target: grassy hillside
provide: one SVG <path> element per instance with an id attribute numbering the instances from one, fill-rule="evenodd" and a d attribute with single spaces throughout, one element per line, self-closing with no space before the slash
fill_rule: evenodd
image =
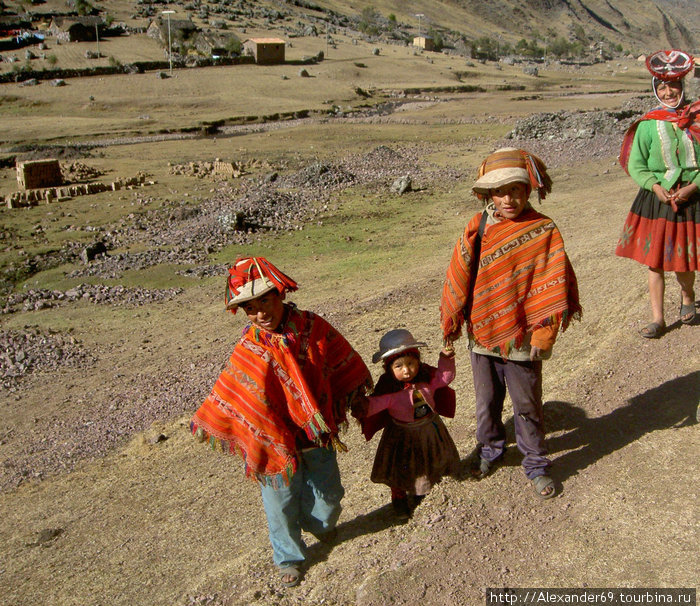
<path id="1" fill-rule="evenodd" d="M 579 45 L 576 51 L 590 54 L 629 52 L 636 54 L 670 46 L 693 50 L 700 46 L 700 4 L 692 0 L 591 0 L 570 2 L 561 0 L 439 0 L 428 2 L 421 0 L 350 0 L 297 0 L 293 2 L 281 2 L 277 0 L 241 0 L 235 3 L 177 1 L 168 4 L 122 0 L 93 1 L 82 5 L 117 23 L 122 22 L 133 28 L 144 28 L 165 9 L 176 10 L 173 19 L 190 18 L 203 30 L 234 32 L 242 39 L 257 31 L 279 34 L 287 39 L 301 33 L 308 26 L 316 26 L 316 35 L 323 38 L 327 30 L 332 36 L 343 34 L 406 43 L 419 33 L 437 36 L 444 45 L 463 52 L 476 40 L 491 40 L 496 47 L 514 46 L 523 39 L 536 44 L 538 49 L 549 54 L 565 41 Z M 61 0 L 51 0 L 28 7 L 24 1 L 6 0 L 4 14 L 47 15 L 67 13 L 75 5 Z"/>

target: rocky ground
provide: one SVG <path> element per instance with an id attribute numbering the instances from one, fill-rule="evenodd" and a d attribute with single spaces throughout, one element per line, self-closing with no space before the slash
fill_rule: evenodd
<path id="1" fill-rule="evenodd" d="M 338 543 L 329 548 L 308 537 L 310 566 L 300 587 L 283 591 L 272 568 L 257 487 L 239 479 L 238 463 L 206 451 L 188 436 L 187 417 L 211 386 L 229 352 L 231 339 L 208 327 L 210 320 L 182 291 L 82 285 L 65 292 L 35 290 L 8 295 L 2 307 L 5 315 L 52 306 L 107 305 L 134 310 L 140 328 L 112 343 L 78 342 L 70 333 L 29 327 L 0 333 L 4 413 L 23 405 L 22 391 L 42 384 L 54 403 L 53 409 L 0 431 L 4 460 L 0 472 L 0 501 L 4 513 L 0 586 L 11 604 L 103 604 L 290 605 L 478 604 L 486 587 L 621 587 L 695 586 L 698 577 L 696 504 L 698 436 L 695 418 L 700 382 L 695 344 L 697 329 L 675 322 L 676 286 L 667 293 L 669 332 L 659 341 L 643 341 L 636 334 L 648 312 L 643 275 L 610 254 L 634 191 L 629 187 L 619 197 L 620 178 L 611 174 L 611 184 L 565 183 L 585 194 L 586 206 L 552 203 L 581 285 L 585 319 L 559 338 L 560 353 L 545 371 L 546 424 L 559 497 L 546 503 L 537 502 L 519 467 L 520 455 L 511 447 L 501 468 L 482 483 L 467 478 L 474 446 L 473 393 L 465 351 L 458 354 L 459 413 L 448 425 L 463 457 L 463 473 L 438 485 L 404 525 L 392 518 L 386 491 L 367 480 L 375 446 L 364 444 L 353 426 L 346 436 L 350 451 L 339 457 L 346 493 Z M 126 271 L 165 262 L 179 264 L 195 275 L 223 274 L 226 268 L 206 263 L 208 254 L 229 243 L 252 241 L 264 233 L 297 230 L 334 212 L 332 193 L 357 184 L 386 191 L 397 174 L 410 173 L 414 178 L 456 182 L 460 172 L 426 165 L 425 149 L 377 147 L 368 153 L 334 162 L 313 164 L 220 186 L 207 198 L 101 228 L 96 234 L 108 251 L 72 274 L 117 279 Z M 647 105 L 611 112 L 540 114 L 519 122 L 509 138 L 497 144 L 527 147 L 558 169 L 594 162 L 599 175 L 609 173 L 623 130 Z M 440 288 L 441 258 L 414 265 L 405 285 L 356 302 L 355 292 L 338 293 L 335 304 L 316 306 L 369 358 L 380 335 L 366 326 L 386 326 L 400 310 L 411 309 L 410 327 L 417 334 L 433 334 L 435 294 Z M 68 399 L 68 385 L 109 352 L 122 352 L 123 367 L 104 369 L 104 380 L 90 385 L 78 403 Z M 162 314 L 172 326 L 171 350 L 164 353 L 146 318 Z M 82 251 L 69 243 L 54 262 L 76 261 Z M 112 252 L 135 241 L 148 242 L 148 252 Z"/>
<path id="2" fill-rule="evenodd" d="M 313 163 L 280 176 L 272 170 L 262 178 L 250 178 L 235 182 L 222 182 L 206 200 L 173 202 L 169 212 L 151 211 L 125 219 L 120 224 L 98 227 L 98 240 L 105 243 L 108 251 L 71 273 L 70 277 L 95 277 L 117 280 L 125 271 L 142 269 L 165 262 L 188 267 L 182 273 L 199 276 L 225 274 L 225 266 L 206 264 L 207 255 L 230 243 L 245 243 L 260 237 L 260 233 L 302 229 L 308 222 L 321 221 L 331 211 L 331 193 L 359 184 L 387 190 L 394 175 L 408 173 L 417 179 L 425 168 L 426 147 L 394 148 L 379 146 L 366 154 L 346 157 L 340 163 Z M 84 457 L 104 455 L 114 443 L 137 428 L 145 428 L 164 412 L 169 416 L 184 412 L 202 383 L 187 387 L 187 397 L 173 396 L 166 405 L 162 400 L 127 409 L 120 423 L 92 421 L 76 428 L 62 422 L 49 430 L 57 443 L 49 450 L 44 442 L 26 445 L 24 455 L 0 471 L 0 486 L 16 486 L 26 478 L 38 477 L 71 466 Z M 633 100 L 619 112 L 565 112 L 533 115 L 517 123 L 502 145 L 526 147 L 548 160 L 551 168 L 614 154 L 621 135 L 633 117 L 645 108 L 641 100 Z M 30 326 L 24 332 L 0 334 L 8 346 L 0 360 L 0 378 L 6 388 L 17 392 L 23 376 L 33 372 L 59 370 L 62 363 L 71 366 L 99 355 L 72 342 L 68 350 L 62 340 L 74 341 L 67 335 L 42 335 Z M 180 289 L 157 290 L 82 284 L 65 292 L 32 289 L 7 295 L 1 313 L 36 310 L 78 302 L 133 307 L 165 301 L 180 294 Z M 81 254 L 77 245 L 69 243 L 62 254 L 53 253 L 55 264 L 75 259 Z M 431 173 L 431 180 L 457 180 L 461 175 L 456 171 L 442 168 Z M 149 251 L 109 253 L 137 241 L 149 244 Z M 60 454 L 62 442 L 70 453 L 69 464 Z M 376 302 L 383 305 L 398 302 L 390 296 Z M 139 204 L 148 207 L 148 196 L 140 196 Z M 332 319 L 336 312 L 330 309 L 325 312 Z"/>

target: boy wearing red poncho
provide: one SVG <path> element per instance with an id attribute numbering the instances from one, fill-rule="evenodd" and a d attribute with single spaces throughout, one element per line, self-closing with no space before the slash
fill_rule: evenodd
<path id="1" fill-rule="evenodd" d="M 460 336 L 463 323 L 467 329 L 476 396 L 477 438 L 480 445 L 480 459 L 472 474 L 479 479 L 488 475 L 504 456 L 506 435 L 502 417 L 506 388 L 513 402 L 516 443 L 523 456 L 522 465 L 539 498 L 546 499 L 555 496 L 554 484 L 548 473 L 550 465 L 545 444 L 542 403 L 542 360 L 549 357 L 559 329 L 565 330 L 571 319 L 581 315 L 576 278 L 565 251 L 561 234 L 551 219 L 535 211 L 529 204 L 529 195 L 534 188 L 542 198 L 551 190 L 551 181 L 541 160 L 521 149 L 503 148 L 488 156 L 479 168 L 479 177 L 472 189 L 479 198 L 486 201 L 486 209 L 472 218 L 455 247 L 445 281 L 441 303 L 441 319 L 445 344 L 450 345 Z"/>
<path id="2" fill-rule="evenodd" d="M 364 362 L 340 333 L 321 317 L 284 302 L 286 292 L 297 290 L 297 284 L 263 257 L 239 258 L 228 273 L 225 307 L 235 313 L 240 306 L 250 320 L 210 395 L 192 418 L 191 429 L 196 437 L 225 452 L 240 454 L 245 461 L 245 474 L 260 483 L 275 563 L 280 569 L 282 583 L 288 586 L 296 585 L 301 579 L 305 546 L 300 533 L 304 529 L 324 542 L 334 539 L 344 490 L 341 484 L 335 451 L 346 449 L 338 437 L 339 428 L 346 420 L 347 408 L 358 404 L 371 386 L 371 376 Z"/>

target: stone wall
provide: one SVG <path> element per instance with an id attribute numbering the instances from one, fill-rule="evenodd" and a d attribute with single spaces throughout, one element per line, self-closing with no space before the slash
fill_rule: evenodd
<path id="1" fill-rule="evenodd" d="M 37 205 L 41 203 L 50 203 L 78 196 L 93 194 L 110 190 L 115 191 L 154 184 L 154 181 L 150 181 L 145 173 L 139 173 L 134 178 L 120 178 L 110 184 L 97 182 L 45 188 L 30 189 L 9 194 L 5 197 L 5 203 L 8 208 L 19 208 Z"/>
<path id="2" fill-rule="evenodd" d="M 44 159 L 42 160 L 36 160 L 19 162 L 16 164 L 18 188 L 24 190 L 58 186 L 63 183 L 63 179 L 59 163 L 57 159 Z"/>

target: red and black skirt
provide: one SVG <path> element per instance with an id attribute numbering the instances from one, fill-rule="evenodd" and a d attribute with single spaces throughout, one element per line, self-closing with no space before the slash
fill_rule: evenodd
<path id="1" fill-rule="evenodd" d="M 696 192 L 686 203 L 680 205 L 676 213 L 669 204 L 662 203 L 652 191 L 640 189 L 634 201 L 626 220 L 615 252 L 617 256 L 633 259 L 651 268 L 677 272 L 696 271 L 700 270 L 698 251 L 700 244 L 700 193 Z"/>

